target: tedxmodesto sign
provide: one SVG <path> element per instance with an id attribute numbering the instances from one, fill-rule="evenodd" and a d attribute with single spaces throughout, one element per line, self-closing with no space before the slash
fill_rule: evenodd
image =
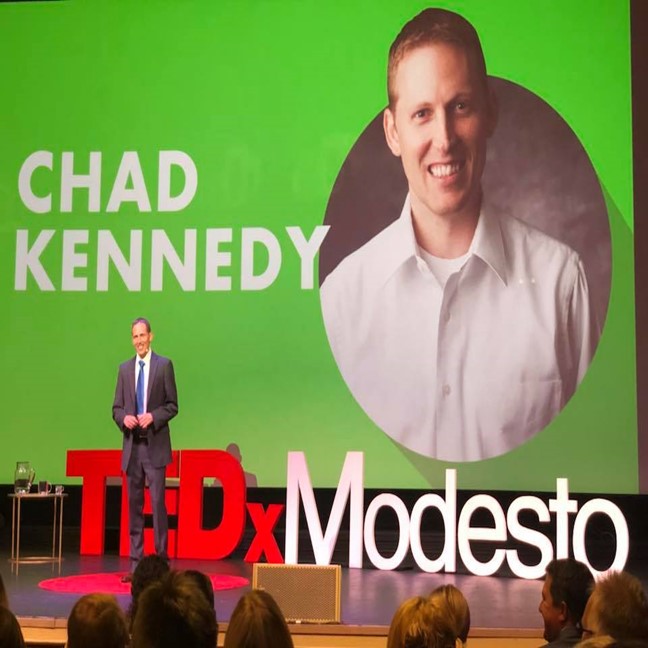
<path id="1" fill-rule="evenodd" d="M 317 565 L 330 564 L 347 505 L 349 509 L 349 567 L 362 569 L 364 552 L 374 567 L 384 570 L 397 569 L 410 550 L 419 568 L 426 572 L 455 572 L 458 556 L 470 573 L 478 575 L 494 575 L 505 562 L 516 576 L 528 579 L 540 578 L 549 560 L 570 555 L 589 565 L 594 574 L 600 573 L 590 565 L 585 540 L 587 526 L 591 516 L 598 513 L 608 516 L 615 530 L 616 548 L 609 569 L 621 570 L 626 565 L 629 549 L 629 532 L 623 513 L 612 501 L 594 497 L 579 508 L 576 500 L 570 498 L 567 478 L 556 479 L 556 495 L 546 502 L 537 496 L 527 495 L 516 498 L 505 511 L 495 497 L 480 493 L 469 498 L 461 509 L 457 509 L 457 470 L 445 470 L 445 494 L 424 493 L 410 510 L 396 494 L 380 493 L 364 508 L 364 453 L 348 452 L 341 472 L 332 506 L 323 530 L 305 455 L 301 452 L 289 452 L 287 459 L 287 490 L 285 503 L 262 504 L 247 501 L 243 469 L 236 459 L 222 450 L 182 450 L 174 453 L 174 460 L 166 475 L 179 478 L 179 489 L 167 489 L 167 509 L 178 518 L 177 530 L 171 532 L 170 551 L 180 558 L 222 559 L 231 554 L 241 542 L 248 514 L 257 532 L 244 559 L 253 563 L 265 557 L 268 562 L 299 564 L 300 500 L 302 505 Z M 106 477 L 120 475 L 118 450 L 69 450 L 67 462 L 67 475 L 83 477 L 81 553 L 103 553 Z M 203 480 L 217 477 L 223 488 L 223 517 L 215 529 L 202 529 Z M 376 546 L 375 525 L 377 515 L 382 508 L 392 509 L 398 520 L 398 543 L 393 555 L 384 556 Z M 439 556 L 429 556 L 420 536 L 423 515 L 432 508 L 441 514 L 445 531 L 444 546 Z M 554 515 L 556 532 L 554 539 L 520 522 L 521 511 L 532 511 L 542 525 Z M 537 564 L 524 564 L 516 550 L 503 547 L 510 538 L 537 548 L 541 557 Z M 491 542 L 496 548 L 490 560 L 482 563 L 473 553 L 471 541 Z M 126 494 L 123 488 L 122 500 L 121 553 L 127 554 L 127 517 Z M 275 539 L 274 528 L 285 508 L 285 547 L 282 553 Z M 473 515 L 482 508 L 492 516 L 493 524 L 488 527 L 474 526 Z M 575 516 L 570 536 L 570 515 Z"/>

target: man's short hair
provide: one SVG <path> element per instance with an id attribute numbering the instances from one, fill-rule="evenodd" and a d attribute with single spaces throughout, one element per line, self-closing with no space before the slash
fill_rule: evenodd
<path id="1" fill-rule="evenodd" d="M 293 648 L 293 642 L 283 614 L 273 597 L 267 592 L 263 590 L 252 590 L 241 597 L 232 614 L 224 642 L 224 648 Z"/>
<path id="2" fill-rule="evenodd" d="M 171 572 L 160 580 L 150 585 L 141 595 L 133 624 L 132 648 L 175 648 L 179 646 L 186 648 L 215 648 L 218 631 L 214 610 L 209 605 L 204 595 L 192 577 L 180 572 Z"/>
<path id="3" fill-rule="evenodd" d="M 458 14 L 447 10 L 435 8 L 427 8 L 406 23 L 390 47 L 388 63 L 387 88 L 390 108 L 394 108 L 397 99 L 394 89 L 394 80 L 398 66 L 405 56 L 412 51 L 421 47 L 442 43 L 454 45 L 465 51 L 475 65 L 475 69 L 486 85 L 486 65 L 479 37 L 471 23 Z"/>
<path id="4" fill-rule="evenodd" d="M 628 572 L 612 572 L 602 578 L 597 582 L 594 590 L 592 603 L 598 622 L 600 633 L 610 635 L 616 640 L 641 640 L 648 641 L 648 600 L 640 581 Z"/>
<path id="5" fill-rule="evenodd" d="M 139 317 L 134 320 L 133 321 L 131 325 L 131 331 L 135 326 L 135 325 L 139 323 L 143 323 L 146 327 L 147 333 L 151 333 L 151 328 L 150 321 L 147 319 L 143 317 Z"/>
<path id="6" fill-rule="evenodd" d="M 564 602 L 567 608 L 568 618 L 573 625 L 579 624 L 591 592 L 594 586 L 594 579 L 588 567 L 583 563 L 571 558 L 553 560 L 546 566 L 546 575 L 551 577 L 550 592 L 554 606 L 559 606 Z"/>
<path id="7" fill-rule="evenodd" d="M 89 594 L 80 598 L 71 610 L 67 624 L 68 648 L 84 648 L 88 646 L 95 648 L 124 648 L 129 642 L 127 623 L 125 614 L 114 596 L 105 594 Z"/>

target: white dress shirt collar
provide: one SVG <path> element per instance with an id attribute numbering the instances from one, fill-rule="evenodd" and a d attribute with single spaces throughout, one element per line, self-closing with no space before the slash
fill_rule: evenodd
<path id="1" fill-rule="evenodd" d="M 469 252 L 483 260 L 495 273 L 506 287 L 507 284 L 507 263 L 500 222 L 498 218 L 482 207 L 473 239 Z"/>
<path id="2" fill-rule="evenodd" d="M 136 367 L 139 368 L 139 361 L 142 360 L 144 361 L 147 369 L 150 366 L 152 350 L 151 351 L 150 347 L 146 355 L 142 358 L 141 359 L 137 353 L 136 356 Z"/>
<path id="3" fill-rule="evenodd" d="M 482 209 L 469 250 L 469 255 L 477 256 L 491 268 L 503 283 L 507 286 L 507 270 L 506 257 L 499 220 L 486 209 Z M 411 259 L 421 260 L 412 222 L 410 197 L 408 193 L 399 219 L 391 225 L 392 234 L 390 238 L 392 242 L 383 259 L 382 269 L 384 282 L 388 280 L 403 265 Z"/>

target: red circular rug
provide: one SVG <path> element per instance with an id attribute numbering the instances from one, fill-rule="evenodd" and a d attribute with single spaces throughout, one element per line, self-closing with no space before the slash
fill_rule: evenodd
<path id="1" fill-rule="evenodd" d="M 121 578 L 125 572 L 105 573 L 86 574 L 48 579 L 40 582 L 39 587 L 46 590 L 63 593 L 83 594 L 92 593 L 107 593 L 119 595 L 123 594 L 127 595 L 131 593 L 130 583 L 122 583 Z M 247 586 L 250 582 L 247 578 L 236 576 L 220 574 L 207 574 L 211 580 L 215 590 L 222 590 L 233 589 Z"/>

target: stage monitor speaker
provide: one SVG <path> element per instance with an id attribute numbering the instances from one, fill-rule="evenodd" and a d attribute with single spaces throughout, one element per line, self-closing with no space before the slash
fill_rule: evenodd
<path id="1" fill-rule="evenodd" d="M 327 623 L 339 623 L 341 615 L 340 611 L 341 567 L 337 565 L 326 566 L 270 564 L 254 563 L 252 588 L 266 590 L 276 601 L 288 622 Z"/>

